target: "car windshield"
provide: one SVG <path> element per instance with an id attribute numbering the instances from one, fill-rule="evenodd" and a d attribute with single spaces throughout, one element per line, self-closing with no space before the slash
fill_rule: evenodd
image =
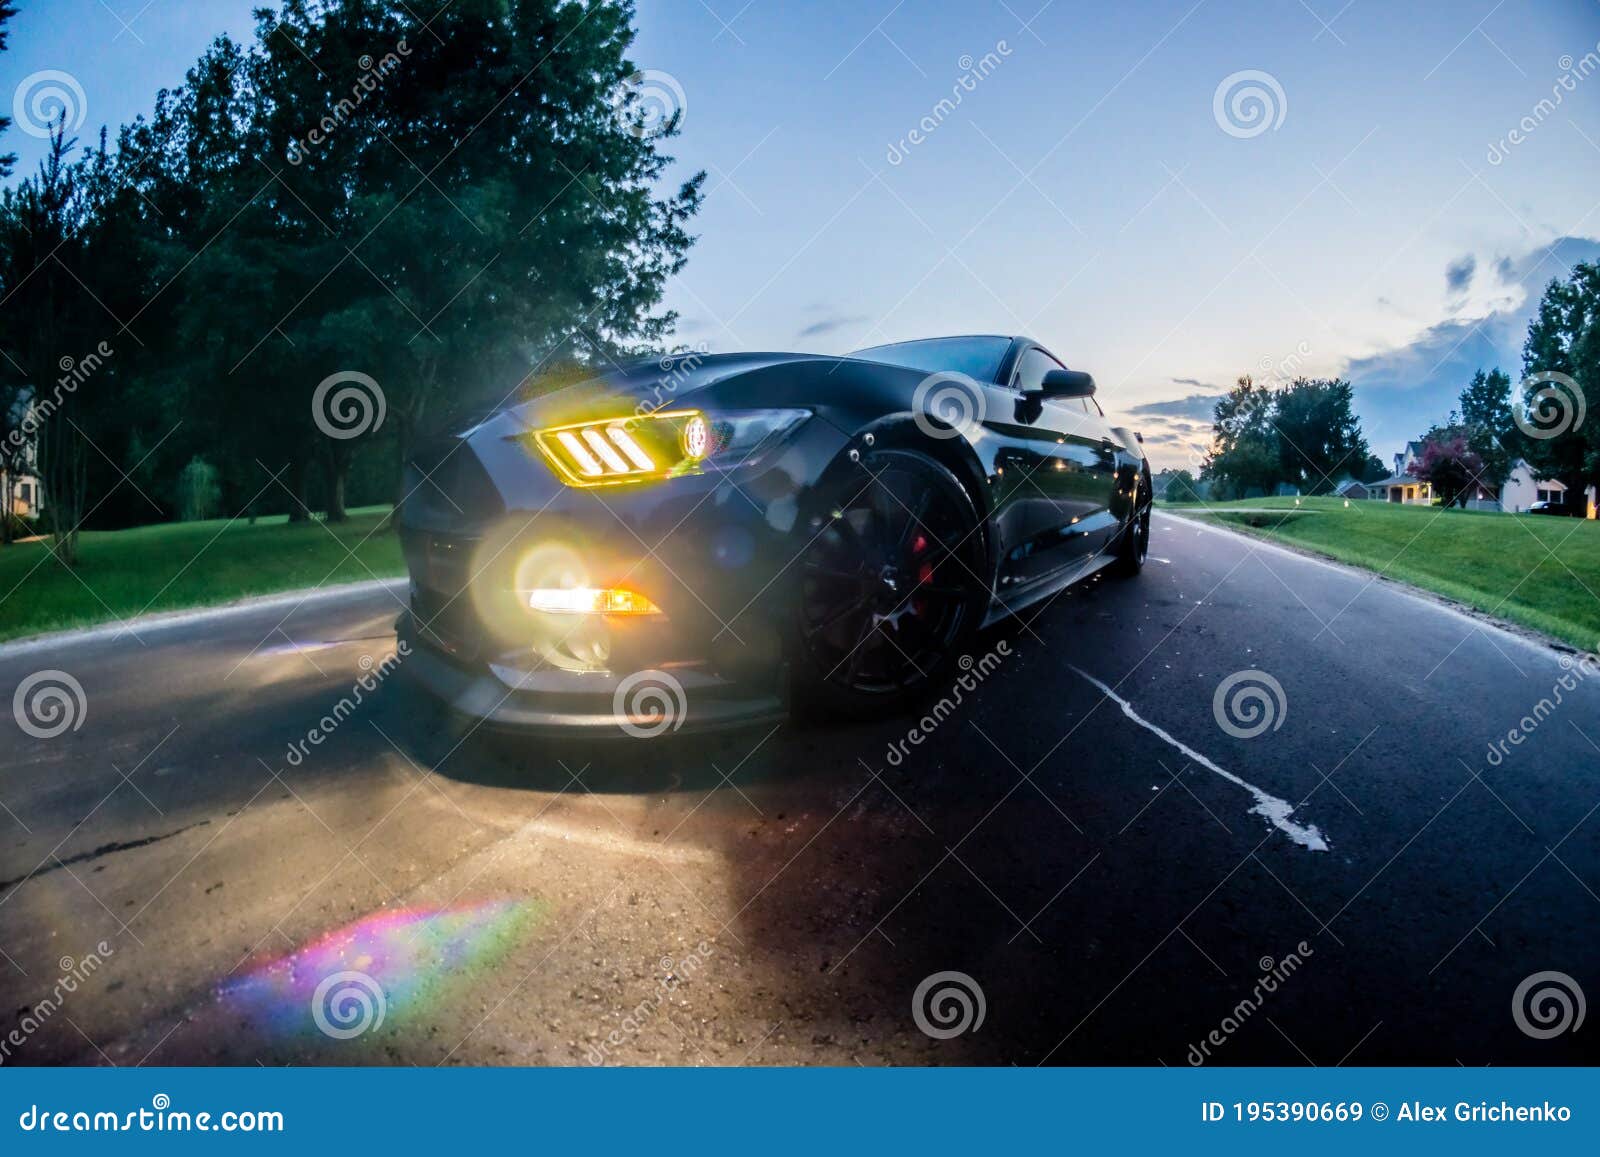
<path id="1" fill-rule="evenodd" d="M 891 364 L 926 372 L 954 372 L 963 374 L 980 382 L 994 382 L 1004 356 L 1013 339 L 997 336 L 936 338 L 871 347 L 853 352 L 851 357 Z"/>

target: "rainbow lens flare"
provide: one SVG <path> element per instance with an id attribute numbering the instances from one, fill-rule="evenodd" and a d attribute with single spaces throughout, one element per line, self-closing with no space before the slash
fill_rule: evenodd
<path id="1" fill-rule="evenodd" d="M 346 1037 L 358 1034 L 340 1027 L 347 1023 L 378 1034 L 405 1021 L 407 1015 L 428 1006 L 498 963 L 546 909 L 538 902 L 499 899 L 441 909 L 413 908 L 380 911 L 326 934 L 287 955 L 263 961 L 220 984 L 218 1002 L 254 1028 L 281 1036 Z M 330 995 L 348 1000 L 343 1008 L 330 1005 Z M 330 978 L 341 978 L 338 992 L 330 993 Z M 359 978 L 355 985 L 344 978 Z"/>

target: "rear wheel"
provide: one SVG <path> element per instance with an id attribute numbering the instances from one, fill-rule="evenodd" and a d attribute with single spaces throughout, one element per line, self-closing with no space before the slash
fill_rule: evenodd
<path id="1" fill-rule="evenodd" d="M 977 510 L 965 488 L 945 466 L 918 451 L 882 450 L 866 454 L 857 466 L 841 471 L 802 533 L 809 538 L 800 556 L 795 648 L 796 707 L 803 712 L 860 717 L 893 712 L 915 700 L 947 672 L 981 617 L 986 593 L 982 580 L 984 551 Z"/>
<path id="2" fill-rule="evenodd" d="M 1148 552 L 1152 506 L 1148 478 L 1141 476 L 1135 497 L 1134 514 L 1129 525 L 1123 529 L 1115 549 L 1114 560 L 1110 568 L 1113 574 L 1123 577 L 1133 577 L 1142 571 Z"/>

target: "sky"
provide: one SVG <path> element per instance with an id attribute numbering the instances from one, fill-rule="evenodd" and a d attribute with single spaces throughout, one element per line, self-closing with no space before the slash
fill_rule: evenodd
<path id="1" fill-rule="evenodd" d="M 1445 0 L 1399 4 L 1369 0 L 1182 0 L 1108 4 L 1094 0 L 640 0 L 633 61 L 648 72 L 646 94 L 683 112 L 671 177 L 708 173 L 691 259 L 667 290 L 682 344 L 714 350 L 795 349 L 834 353 L 886 341 L 954 333 L 1027 333 L 1097 379 L 1106 411 L 1142 430 L 1158 467 L 1195 466 L 1214 398 L 1239 377 L 1349 376 L 1372 449 L 1386 458 L 1448 413 L 1473 370 L 1498 364 L 1519 377 L 1526 319 L 1547 281 L 1600 254 L 1600 2 L 1589 0 Z M 85 136 L 145 111 L 220 31 L 248 38 L 253 0 L 20 0 L 9 51 L 0 57 L 0 94 L 42 70 L 66 71 L 81 85 Z M 28 170 L 43 144 L 12 127 L 3 142 Z M 412 0 L 423 20 L 442 0 Z"/>

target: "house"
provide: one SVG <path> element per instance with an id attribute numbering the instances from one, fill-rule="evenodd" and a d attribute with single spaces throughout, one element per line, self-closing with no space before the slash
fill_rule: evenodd
<path id="1" fill-rule="evenodd" d="M 1368 495 L 1375 500 L 1384 500 L 1394 503 L 1421 505 L 1431 505 L 1433 501 L 1431 485 L 1408 473 L 1409 467 L 1423 452 L 1423 444 L 1419 441 L 1409 441 L 1404 451 L 1394 455 L 1394 471 L 1389 477 L 1367 484 Z"/>
<path id="2" fill-rule="evenodd" d="M 1367 485 L 1353 479 L 1346 479 L 1338 484 L 1334 490 L 1334 496 L 1350 499 L 1365 500 L 1372 496 Z"/>
<path id="3" fill-rule="evenodd" d="M 1536 501 L 1563 503 L 1570 501 L 1586 502 L 1588 518 L 1597 518 L 1595 487 L 1590 487 L 1581 498 L 1569 495 L 1567 487 L 1559 480 L 1537 478 L 1532 469 L 1524 460 L 1518 459 L 1501 490 L 1499 508 L 1507 513 L 1520 513 L 1525 511 Z"/>
<path id="4" fill-rule="evenodd" d="M 32 423 L 23 421 L 5 423 L 12 441 L 21 440 L 15 450 L 9 444 L 0 448 L 0 480 L 0 512 L 9 512 L 10 516 L 31 519 L 37 519 L 43 511 L 42 483 L 37 474 L 37 438 Z M 23 413 L 31 414 L 31 402 L 26 397 L 17 403 Z"/>

